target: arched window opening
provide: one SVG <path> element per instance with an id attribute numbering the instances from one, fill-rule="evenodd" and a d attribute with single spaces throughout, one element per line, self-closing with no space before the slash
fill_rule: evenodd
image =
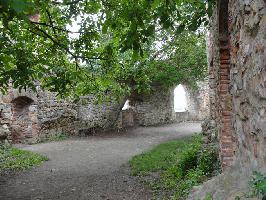
<path id="1" fill-rule="evenodd" d="M 180 84 L 175 88 L 174 93 L 174 108 L 175 112 L 183 112 L 187 111 L 187 106 L 186 93 L 184 87 Z"/>
<path id="2" fill-rule="evenodd" d="M 129 100 L 126 100 L 126 101 L 122 109 L 123 110 L 128 110 L 130 107 Z"/>

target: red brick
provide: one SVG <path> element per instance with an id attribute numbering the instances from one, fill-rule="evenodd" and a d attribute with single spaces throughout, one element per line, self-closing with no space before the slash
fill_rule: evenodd
<path id="1" fill-rule="evenodd" d="M 232 136 L 221 135 L 223 136 L 220 137 L 222 141 L 223 139 L 224 141 L 227 140 L 232 140 Z"/>
<path id="2" fill-rule="evenodd" d="M 230 82 L 230 80 L 226 79 L 220 80 L 220 83 L 223 84 L 229 84 Z"/>
<path id="3" fill-rule="evenodd" d="M 225 133 L 231 133 L 232 131 L 231 127 L 222 127 L 221 131 Z"/>
<path id="4" fill-rule="evenodd" d="M 230 111 L 224 111 L 221 113 L 225 116 L 232 116 L 232 112 Z"/>
<path id="5" fill-rule="evenodd" d="M 220 70 L 220 75 L 230 75 L 230 73 L 229 69 L 224 68 Z"/>
<path id="6" fill-rule="evenodd" d="M 220 75 L 220 79 L 223 80 L 229 80 L 229 75 Z"/>
<path id="7" fill-rule="evenodd" d="M 234 151 L 231 149 L 221 149 L 221 155 L 222 155 L 226 157 L 233 157 L 234 155 Z"/>
<path id="8" fill-rule="evenodd" d="M 232 141 L 225 141 L 227 142 L 221 141 L 221 148 L 231 148 L 233 145 Z"/>
<path id="9" fill-rule="evenodd" d="M 258 158 L 258 143 L 257 142 L 253 144 L 253 150 L 255 158 Z"/>
<path id="10" fill-rule="evenodd" d="M 220 53 L 220 60 L 229 60 L 230 58 L 230 56 L 229 51 L 224 51 Z"/>
<path id="11" fill-rule="evenodd" d="M 230 67 L 230 65 L 228 64 L 221 64 L 220 67 L 220 69 L 229 69 Z M 222 61 L 221 60 L 221 62 L 222 62 Z"/>
<path id="12" fill-rule="evenodd" d="M 228 122 L 229 123 L 230 122 L 231 124 L 231 119 L 222 118 L 222 122 L 224 123 Z"/>
<path id="13" fill-rule="evenodd" d="M 223 65 L 224 64 L 228 65 L 229 68 L 230 64 L 230 60 L 228 59 L 226 60 L 220 60 L 220 64 Z"/>
<path id="14" fill-rule="evenodd" d="M 228 91 L 229 89 L 229 85 L 227 84 L 220 84 L 219 89 L 220 87 L 220 91 Z"/>

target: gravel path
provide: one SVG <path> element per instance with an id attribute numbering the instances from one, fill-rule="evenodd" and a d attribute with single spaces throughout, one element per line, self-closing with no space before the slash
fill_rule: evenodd
<path id="1" fill-rule="evenodd" d="M 7 175 L 0 177 L 0 200 L 102 200 L 148 200 L 152 198 L 151 191 L 135 177 L 130 176 L 130 171 L 127 163 L 133 156 L 141 153 L 162 142 L 173 139 L 190 135 L 201 130 L 199 123 L 179 123 L 156 127 L 137 128 L 126 132 L 99 136 L 92 136 L 85 138 L 73 138 L 58 142 L 54 142 L 23 146 L 20 148 L 40 153 L 49 157 L 49 161 L 45 162 L 42 166 L 16 173 Z"/>

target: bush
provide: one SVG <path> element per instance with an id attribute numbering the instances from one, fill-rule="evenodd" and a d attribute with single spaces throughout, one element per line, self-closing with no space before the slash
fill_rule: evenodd
<path id="1" fill-rule="evenodd" d="M 201 183 L 203 180 L 204 182 L 205 176 L 205 175 L 203 171 L 198 168 L 190 170 L 187 172 L 186 179 L 191 181 L 193 184 L 194 185 Z"/>
<path id="2" fill-rule="evenodd" d="M 196 168 L 194 169 L 188 170 L 186 175 L 177 183 L 178 185 L 177 187 L 174 195 L 174 199 L 182 199 L 188 195 L 192 187 L 201 184 L 206 178 L 206 177 L 202 171 L 200 169 Z"/>
<path id="3" fill-rule="evenodd" d="M 250 183 L 251 183 L 252 191 L 255 196 L 260 197 L 263 199 L 261 200 L 266 200 L 266 175 L 265 177 L 262 173 L 258 172 L 254 172 L 252 179 Z"/>
<path id="4" fill-rule="evenodd" d="M 188 145 L 188 148 L 183 151 L 180 155 L 178 159 L 178 167 L 182 173 L 182 174 L 184 177 L 188 170 L 194 169 L 197 167 L 198 159 L 198 153 L 201 148 L 202 142 L 202 141 L 201 137 L 197 136 L 195 136 L 192 143 Z"/>
<path id="5" fill-rule="evenodd" d="M 220 172 L 219 152 L 217 147 L 215 146 L 206 146 L 205 149 L 204 147 L 200 153 L 198 160 L 198 167 L 204 174 L 208 176 L 218 174 L 216 173 Z"/>
<path id="6" fill-rule="evenodd" d="M 203 145 L 203 137 L 201 134 L 195 136 L 190 139 L 181 139 L 163 144 L 156 147 L 152 150 L 136 156 L 130 161 L 133 173 L 136 175 L 143 175 L 143 171 L 147 175 L 153 172 L 160 172 L 160 177 L 150 183 L 154 191 L 160 190 L 164 193 L 173 195 L 170 199 L 184 199 L 189 193 L 192 187 L 200 184 L 215 173 L 213 173 L 220 170 L 219 163 L 218 151 L 216 146 L 207 146 Z"/>

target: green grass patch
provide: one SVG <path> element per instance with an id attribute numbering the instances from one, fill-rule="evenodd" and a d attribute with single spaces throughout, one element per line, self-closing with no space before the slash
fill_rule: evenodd
<path id="1" fill-rule="evenodd" d="M 136 156 L 131 160 L 130 161 L 130 167 L 131 165 L 133 175 L 145 175 L 148 173 L 152 172 L 163 171 L 169 169 L 169 166 L 173 166 L 175 165 L 177 161 L 177 157 L 183 149 L 185 149 L 188 143 L 190 143 L 192 139 L 191 137 L 188 138 L 180 139 L 167 142 L 159 145 L 153 149 L 149 151 Z"/>
<path id="2" fill-rule="evenodd" d="M 0 148 L 0 172 L 6 170 L 22 169 L 26 169 L 30 168 L 34 166 L 37 166 L 48 160 L 49 159 L 45 156 L 35 153 L 28 151 L 15 148 L 11 147 L 2 147 L 4 148 Z"/>
<path id="3" fill-rule="evenodd" d="M 218 171 L 219 165 L 218 152 L 216 148 L 212 147 L 203 147 L 203 139 L 202 135 L 197 135 L 192 137 L 179 139 L 171 141 L 161 144 L 149 151 L 134 157 L 130 162 L 133 175 L 137 175 L 143 177 L 146 181 L 145 177 L 152 176 L 152 172 L 160 173 L 160 177 L 148 182 L 155 192 L 155 196 L 159 196 L 164 199 L 184 199 L 189 193 L 192 187 L 200 184 L 207 179 L 212 176 L 214 171 Z M 162 193 L 167 194 L 161 197 Z"/>

